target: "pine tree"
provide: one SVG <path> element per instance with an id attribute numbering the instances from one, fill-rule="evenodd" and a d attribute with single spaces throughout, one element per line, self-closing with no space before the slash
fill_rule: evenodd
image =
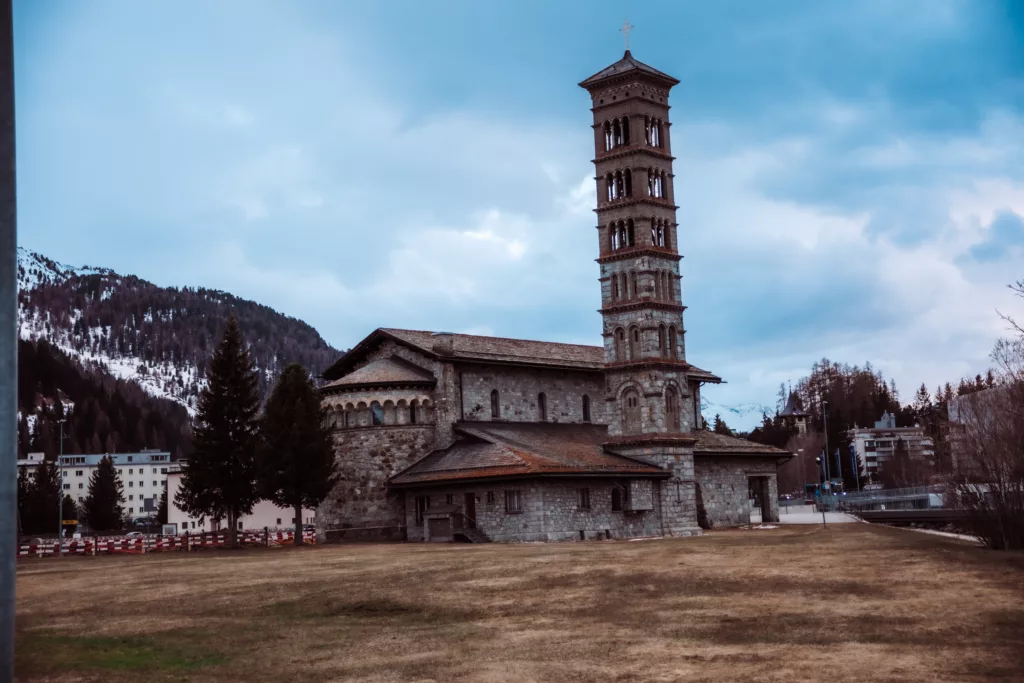
<path id="1" fill-rule="evenodd" d="M 45 460 L 36 467 L 28 491 L 26 517 L 24 521 L 25 532 L 33 533 L 54 533 L 57 528 L 58 503 L 60 492 L 60 474 L 55 462 L 51 460 Z"/>
<path id="2" fill-rule="evenodd" d="M 714 433 L 729 436 L 733 436 L 733 433 L 719 414 L 715 414 L 712 430 Z"/>
<path id="3" fill-rule="evenodd" d="M 211 363 L 207 386 L 200 396 L 193 439 L 193 451 L 187 458 L 181 486 L 176 496 L 176 503 L 195 517 L 227 518 L 231 547 L 237 547 L 237 519 L 250 512 L 258 497 L 255 472 L 255 453 L 258 442 L 257 414 L 259 403 L 257 392 L 257 378 L 235 318 L 230 316 L 224 335 Z"/>
<path id="4" fill-rule="evenodd" d="M 27 472 L 27 468 L 21 467 L 18 469 L 17 490 L 17 502 L 18 524 L 19 533 L 25 533 L 29 530 L 30 523 L 27 519 L 30 517 L 31 485 Z"/>
<path id="5" fill-rule="evenodd" d="M 168 522 L 168 503 L 167 499 L 168 487 L 165 479 L 163 491 L 160 496 L 157 513 L 157 522 L 161 525 L 166 525 Z"/>
<path id="6" fill-rule="evenodd" d="M 120 530 L 124 514 L 122 506 L 123 500 L 123 484 L 111 458 L 104 456 L 90 478 L 88 495 L 83 502 L 83 515 L 91 530 L 96 531 Z"/>
<path id="7" fill-rule="evenodd" d="M 331 433 L 316 389 L 308 373 L 299 364 L 290 364 L 282 373 L 268 400 L 260 425 L 262 437 L 257 460 L 261 495 L 280 506 L 293 509 L 295 521 L 295 545 L 302 544 L 302 509 L 316 507 L 325 499 L 336 483 L 335 461 Z"/>

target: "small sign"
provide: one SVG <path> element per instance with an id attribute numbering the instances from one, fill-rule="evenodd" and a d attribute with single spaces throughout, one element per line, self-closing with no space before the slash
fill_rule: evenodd
<path id="1" fill-rule="evenodd" d="M 79 521 L 75 520 L 64 520 L 63 519 L 62 524 L 66 526 L 73 525 L 77 525 Z"/>

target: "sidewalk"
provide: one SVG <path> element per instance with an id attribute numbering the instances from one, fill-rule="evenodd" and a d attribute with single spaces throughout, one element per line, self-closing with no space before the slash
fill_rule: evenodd
<path id="1" fill-rule="evenodd" d="M 790 508 L 780 507 L 779 524 L 822 524 L 822 513 L 814 511 L 813 508 Z M 845 513 L 835 512 L 825 512 L 825 523 L 830 524 L 855 523 L 859 521 L 854 517 Z"/>

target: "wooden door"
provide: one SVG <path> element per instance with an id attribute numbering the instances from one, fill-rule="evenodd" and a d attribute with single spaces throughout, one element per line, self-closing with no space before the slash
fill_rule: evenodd
<path id="1" fill-rule="evenodd" d="M 464 523 L 467 528 L 476 528 L 475 494 L 471 493 L 464 493 L 464 512 L 465 518 Z"/>

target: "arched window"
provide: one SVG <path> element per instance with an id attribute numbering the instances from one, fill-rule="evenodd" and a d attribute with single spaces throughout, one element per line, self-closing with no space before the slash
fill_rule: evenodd
<path id="1" fill-rule="evenodd" d="M 622 144 L 621 131 L 621 127 L 620 123 L 618 119 L 615 119 L 612 125 L 613 137 L 613 141 L 612 148 L 616 147 Z"/>
<path id="2" fill-rule="evenodd" d="M 659 327 L 658 336 L 658 345 L 659 355 L 665 356 L 666 352 L 666 326 L 662 323 Z"/>
<path id="3" fill-rule="evenodd" d="M 636 391 L 631 389 L 624 393 L 622 399 L 622 410 L 623 430 L 626 434 L 639 432 L 640 427 L 640 416 L 639 397 Z"/>
<path id="4" fill-rule="evenodd" d="M 612 139 L 611 124 L 607 120 L 604 124 L 604 148 L 606 152 L 612 148 Z"/>
<path id="5" fill-rule="evenodd" d="M 629 119 L 625 115 L 622 119 L 622 144 L 626 145 L 630 145 L 629 126 Z"/>
<path id="6" fill-rule="evenodd" d="M 626 223 L 627 237 L 627 242 L 628 246 L 634 246 L 635 242 L 635 238 L 634 223 L 632 218 L 629 218 Z"/>
<path id="7" fill-rule="evenodd" d="M 416 404 L 410 404 L 408 408 L 409 413 L 408 418 L 408 424 L 417 424 L 416 411 Z"/>
<path id="8" fill-rule="evenodd" d="M 614 186 L 614 176 L 610 173 L 607 174 L 605 179 L 606 185 L 606 200 L 611 202 L 613 198 Z"/>
<path id="9" fill-rule="evenodd" d="M 370 406 L 371 418 L 371 424 L 375 426 L 384 425 L 384 412 L 383 408 L 379 402 L 373 401 Z"/>
<path id="10" fill-rule="evenodd" d="M 590 400 L 588 395 L 582 395 L 582 418 L 584 422 L 591 422 Z"/>
<path id="11" fill-rule="evenodd" d="M 545 393 L 542 392 L 538 394 L 537 404 L 538 406 L 538 417 L 539 421 L 547 421 L 547 414 L 546 397 Z"/>
<path id="12" fill-rule="evenodd" d="M 631 272 L 629 278 L 630 276 L 630 293 L 633 298 L 637 298 L 639 296 L 639 292 L 637 286 L 637 276 L 635 272 Z"/>
<path id="13" fill-rule="evenodd" d="M 653 275 L 654 289 L 654 295 L 655 299 L 659 299 L 661 294 L 660 278 L 660 274 L 656 271 Z"/>
<path id="14" fill-rule="evenodd" d="M 640 339 L 639 328 L 635 326 L 630 328 L 629 335 L 629 350 L 630 360 L 637 360 L 640 356 Z"/>
<path id="15" fill-rule="evenodd" d="M 617 275 L 613 274 L 611 277 L 611 296 L 612 300 L 617 300 L 620 298 L 619 281 Z"/>
<path id="16" fill-rule="evenodd" d="M 343 426 L 345 427 L 349 427 L 350 425 L 350 417 L 351 413 L 349 411 L 345 411 L 343 414 Z"/>
<path id="17" fill-rule="evenodd" d="M 618 486 L 613 484 L 613 487 L 611 493 L 611 511 L 622 511 L 622 495 L 621 490 Z"/>
<path id="18" fill-rule="evenodd" d="M 500 418 L 500 413 L 499 394 L 496 389 L 491 391 L 491 418 Z"/>
<path id="19" fill-rule="evenodd" d="M 665 221 L 661 221 L 658 226 L 657 239 L 657 243 L 659 247 L 666 247 L 666 234 Z"/>
<path id="20" fill-rule="evenodd" d="M 666 198 L 668 194 L 667 189 L 667 172 L 663 170 L 660 177 L 661 181 L 660 188 L 660 197 Z"/>
<path id="21" fill-rule="evenodd" d="M 617 250 L 620 246 L 616 224 L 613 221 L 609 226 L 609 231 L 610 247 L 612 251 Z"/>
<path id="22" fill-rule="evenodd" d="M 653 168 L 649 168 L 647 176 L 648 176 L 648 196 L 655 197 L 655 172 Z"/>
<path id="23" fill-rule="evenodd" d="M 621 328 L 617 328 L 614 335 L 615 361 L 625 361 L 625 331 Z"/>
<path id="24" fill-rule="evenodd" d="M 651 137 L 651 119 L 649 116 L 645 116 L 645 142 L 647 145 L 651 145 L 652 138 Z"/>
<path id="25" fill-rule="evenodd" d="M 624 173 L 624 191 L 623 196 L 628 197 L 632 196 L 632 189 L 631 170 L 627 168 Z"/>
<path id="26" fill-rule="evenodd" d="M 666 427 L 669 431 L 678 432 L 680 429 L 680 420 L 678 400 L 676 390 L 672 387 L 667 387 L 665 393 L 665 413 Z"/>
<path id="27" fill-rule="evenodd" d="M 677 358 L 677 330 L 675 326 L 671 326 L 669 329 L 669 356 L 674 359 Z"/>

